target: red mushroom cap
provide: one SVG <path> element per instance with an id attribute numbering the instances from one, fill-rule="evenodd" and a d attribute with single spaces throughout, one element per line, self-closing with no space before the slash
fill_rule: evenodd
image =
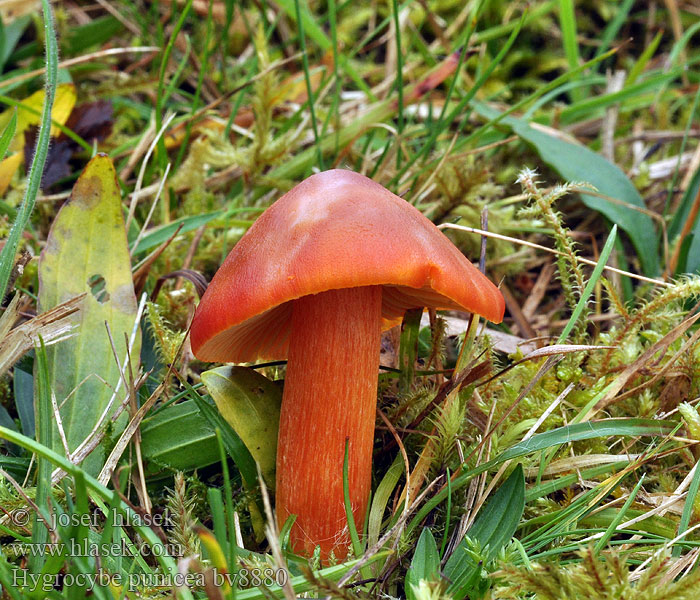
<path id="1" fill-rule="evenodd" d="M 476 313 L 494 322 L 502 321 L 505 306 L 502 294 L 451 242 L 436 226 L 413 206 L 368 178 L 348 170 L 330 170 L 309 177 L 280 198 L 263 213 L 234 247 L 212 280 L 197 309 L 191 328 L 191 343 L 194 354 L 200 359 L 211 362 L 249 362 L 259 358 L 273 360 L 286 358 L 288 348 L 290 303 L 300 297 L 329 290 L 374 285 L 383 285 L 382 317 L 386 328 L 394 325 L 407 309 L 418 307 L 465 310 Z"/>

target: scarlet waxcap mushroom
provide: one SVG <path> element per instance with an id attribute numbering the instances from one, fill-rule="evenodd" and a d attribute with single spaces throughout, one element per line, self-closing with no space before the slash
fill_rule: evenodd
<path id="1" fill-rule="evenodd" d="M 419 307 L 466 310 L 500 323 L 506 306 L 499 290 L 464 256 L 434 224 L 409 203 L 368 178 L 347 170 L 331 170 L 308 177 L 269 207 L 237 243 L 212 280 L 197 309 L 191 328 L 191 346 L 199 360 L 225 362 L 288 359 L 280 421 L 277 458 L 276 508 L 279 523 L 296 514 L 291 540 L 293 549 L 310 554 L 318 544 L 325 559 L 332 550 L 338 558 L 345 555 L 349 538 L 343 498 L 342 474 L 345 445 L 348 440 L 350 498 L 355 522 L 361 531 L 369 496 L 381 330 L 394 325 L 407 309 Z"/>

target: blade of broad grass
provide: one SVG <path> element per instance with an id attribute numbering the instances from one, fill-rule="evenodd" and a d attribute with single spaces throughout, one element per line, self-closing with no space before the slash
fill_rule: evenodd
<path id="1" fill-rule="evenodd" d="M 14 258 L 23 232 L 29 222 L 40 187 L 41 181 L 48 152 L 51 123 L 51 116 L 57 81 L 58 50 L 53 19 L 53 14 L 48 0 L 42 0 L 45 44 L 46 50 L 46 77 L 45 98 L 34 158 L 29 175 L 26 191 L 15 220 L 0 255 L 0 301 L 5 297 L 14 263 Z"/>
<path id="2" fill-rule="evenodd" d="M 479 513 L 474 523 L 449 558 L 444 568 L 444 574 L 450 584 L 446 592 L 457 598 L 464 598 L 477 591 L 474 587 L 478 588 L 481 581 L 480 572 L 484 565 L 479 562 L 475 562 L 469 550 L 474 541 L 478 542 L 485 560 L 492 560 L 510 540 L 516 531 L 525 507 L 525 481 L 522 466 L 518 464 L 512 473 L 493 495 Z"/>
<path id="3" fill-rule="evenodd" d="M 191 389 L 191 397 L 195 400 L 200 411 L 210 424 L 212 429 L 220 431 L 226 449 L 236 465 L 246 486 L 249 490 L 255 487 L 257 479 L 257 473 L 255 462 L 250 453 L 233 429 L 218 412 L 215 408 L 211 405 L 195 391 Z M 183 385 L 189 385 L 183 381 Z"/>
<path id="4" fill-rule="evenodd" d="M 51 392 L 48 360 L 43 340 L 40 340 L 40 344 L 36 351 L 37 392 L 37 400 L 35 408 L 35 414 L 37 441 L 48 448 L 52 447 L 53 412 L 51 402 Z M 42 513 L 49 515 L 49 497 L 51 493 L 51 479 L 52 469 L 51 462 L 43 457 L 37 457 L 37 478 L 36 501 L 37 506 Z M 48 531 L 46 525 L 40 521 L 40 516 L 36 513 L 33 518 L 32 535 L 32 544 L 39 547 L 48 541 Z M 41 553 L 32 553 L 29 558 L 29 566 L 31 571 L 35 573 L 39 571 L 45 562 L 45 555 Z"/>
<path id="5" fill-rule="evenodd" d="M 399 390 L 401 394 L 408 394 L 413 384 L 415 376 L 415 366 L 418 353 L 418 348 L 420 328 L 420 322 L 424 308 L 408 309 L 403 316 L 401 328 L 401 334 L 399 344 L 399 351 L 398 364 L 400 369 L 399 382 Z"/>
<path id="6" fill-rule="evenodd" d="M 419 538 L 409 569 L 407 571 L 405 579 L 405 589 L 407 600 L 419 600 L 414 588 L 418 586 L 421 580 L 434 581 L 438 580 L 440 565 L 440 558 L 438 552 L 437 545 L 430 528 L 424 527 Z"/>
<path id="7" fill-rule="evenodd" d="M 614 224 L 604 246 L 597 264 L 580 297 L 569 321 L 557 340 L 557 344 L 562 344 L 565 342 L 582 313 L 602 274 L 614 246 L 617 233 L 617 225 Z"/>
<path id="8" fill-rule="evenodd" d="M 598 554 L 604 549 L 608 542 L 615 532 L 617 528 L 623 520 L 634 500 L 642 485 L 646 475 L 643 473 L 640 479 L 631 492 L 625 501 L 622 507 L 609 526 L 606 530 L 603 536 L 599 539 L 594 548 L 594 552 Z"/>
<path id="9" fill-rule="evenodd" d="M 346 438 L 343 468 L 343 489 L 345 513 L 354 554 L 358 557 L 362 555 L 363 549 L 358 534 L 352 511 L 349 487 L 349 439 Z"/>
<path id="10" fill-rule="evenodd" d="M 543 449 L 576 441 L 603 437 L 618 436 L 662 436 L 669 433 L 671 426 L 657 420 L 632 418 L 633 419 L 607 419 L 573 424 L 535 435 L 524 441 L 518 443 L 503 452 L 492 460 L 482 464 L 477 467 L 454 476 L 451 489 L 455 491 L 462 488 L 475 476 L 509 460 L 537 452 Z M 415 529 L 422 520 L 437 506 L 446 498 L 448 488 L 444 487 L 424 504 L 410 523 L 407 528 L 409 532 Z"/>
<path id="11" fill-rule="evenodd" d="M 13 375 L 13 392 L 16 410 L 20 420 L 22 432 L 30 438 L 34 438 L 35 432 L 34 398 L 33 377 L 32 373 L 25 370 L 18 364 L 14 366 Z"/>
<path id="12" fill-rule="evenodd" d="M 393 491 L 398 483 L 399 479 L 404 472 L 404 464 L 400 455 L 397 455 L 374 492 L 369 513 L 368 526 L 368 539 L 367 546 L 372 548 L 379 538 L 381 528 L 382 518 L 385 512 Z"/>
<path id="13" fill-rule="evenodd" d="M 673 219 L 669 225 L 668 230 L 669 241 L 675 241 L 680 234 L 687 233 L 684 239 L 678 238 L 677 244 L 682 244 L 675 267 L 675 274 L 696 272 L 700 266 L 700 254 L 696 240 L 700 234 L 698 224 L 697 213 L 693 218 L 693 214 L 698 208 L 700 189 L 700 168 L 698 168 L 693 175 L 674 213 Z M 669 271 L 673 268 L 673 254 L 667 267 Z"/>
<path id="14" fill-rule="evenodd" d="M 202 414 L 194 400 L 188 399 L 154 412 L 144 419 L 140 428 L 142 457 L 148 462 L 152 461 L 155 465 L 183 471 L 190 471 L 216 463 L 219 459 L 218 448 L 214 431 L 209 422 Z M 176 437 L 172 433 L 175 427 L 180 432 Z"/>
<path id="15" fill-rule="evenodd" d="M 700 468 L 696 462 L 695 472 L 691 481 L 685 501 L 683 511 L 678 526 L 676 537 L 684 533 L 688 528 L 695 509 L 695 505 L 700 487 Z M 677 544 L 673 549 L 672 554 L 675 557 L 679 557 L 682 551 L 682 546 Z"/>
<path id="16" fill-rule="evenodd" d="M 106 514 L 107 509 L 105 504 L 113 501 L 114 494 L 94 477 L 84 473 L 80 467 L 75 465 L 62 456 L 45 446 L 19 433 L 0 426 L 0 437 L 16 444 L 37 455 L 38 459 L 45 459 L 68 474 L 73 477 L 80 472 L 84 474 L 85 482 L 92 498 Z M 124 523 L 129 523 L 149 545 L 152 555 L 162 568 L 170 577 L 174 577 L 178 572 L 176 561 L 169 556 L 165 548 L 155 532 L 148 526 L 141 524 L 141 518 L 133 509 L 120 499 L 116 505 L 117 513 Z M 177 589 L 177 595 L 185 600 L 191 600 L 193 596 L 188 588 L 184 586 Z"/>
<path id="17" fill-rule="evenodd" d="M 488 554 L 492 559 L 508 543 L 515 532 L 524 510 L 525 504 L 525 480 L 522 465 L 517 465 L 513 471 L 506 480 L 490 498 L 486 505 L 482 508 L 468 533 L 469 537 L 480 541 L 482 547 L 489 546 Z"/>
<path id="18" fill-rule="evenodd" d="M 574 0 L 559 0 L 559 19 L 562 35 L 563 46 L 566 58 L 570 69 L 574 69 L 579 66 L 580 60 L 577 38 L 577 31 Z M 574 102 L 581 100 L 584 97 L 583 90 L 577 87 L 572 89 L 570 93 L 571 97 Z"/>

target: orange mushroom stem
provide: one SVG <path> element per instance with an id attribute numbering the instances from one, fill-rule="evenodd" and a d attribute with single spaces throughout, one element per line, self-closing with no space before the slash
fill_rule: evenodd
<path id="1" fill-rule="evenodd" d="M 350 504 L 356 526 L 361 532 L 370 492 L 372 455 L 380 347 L 382 290 L 379 285 L 329 291 L 305 297 L 295 303 L 292 313 L 287 371 L 280 420 L 277 463 L 276 506 L 278 522 L 281 526 L 290 515 L 297 515 L 291 534 L 291 546 L 309 556 L 319 544 L 324 561 L 332 551 L 338 557 L 344 557 L 350 541 L 344 501 L 343 470 L 346 439 L 348 446 L 348 479 Z"/>

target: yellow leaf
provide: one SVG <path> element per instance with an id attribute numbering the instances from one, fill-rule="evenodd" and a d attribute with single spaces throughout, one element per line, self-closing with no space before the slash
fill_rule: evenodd
<path id="1" fill-rule="evenodd" d="M 22 162 L 23 157 L 23 153 L 19 152 L 16 152 L 0 162 L 0 196 L 4 194 L 8 187 L 14 175 Z"/>
<path id="2" fill-rule="evenodd" d="M 125 397 L 124 386 L 120 384 L 120 370 L 113 354 L 107 327 L 114 343 L 118 360 L 123 364 L 127 355 L 125 337 L 131 336 L 137 311 L 119 187 L 113 163 L 106 155 L 98 154 L 88 164 L 75 184 L 70 198 L 61 208 L 53 223 L 39 262 L 39 309 L 44 311 L 80 294 L 86 294 L 79 311 L 70 316 L 76 328 L 76 336 L 47 348 L 50 388 L 56 396 L 69 449 L 73 453 L 97 425 L 106 409 L 108 422 Z M 87 473 L 99 473 L 103 448 L 98 448 L 81 465 Z M 133 372 L 137 372 L 140 353 L 140 335 L 137 331 L 130 354 Z M 126 423 L 127 415 L 123 413 L 117 421 L 111 423 L 111 435 L 118 435 Z M 55 450 L 64 453 L 57 428 L 53 436 Z M 118 385 L 119 389 L 113 402 L 111 398 Z"/>
<path id="3" fill-rule="evenodd" d="M 37 0 L 4 0 L 0 5 L 0 16 L 4 25 L 6 26 L 14 20 L 23 16 L 38 12 L 40 9 L 40 2 Z"/>
<path id="4" fill-rule="evenodd" d="M 25 132 L 29 127 L 40 125 L 41 113 L 45 97 L 43 88 L 22 101 L 17 108 L 17 124 L 15 136 L 10 146 L 10 151 L 23 153 L 25 141 Z M 62 84 L 57 87 L 52 113 L 52 121 L 61 125 L 65 124 L 72 111 L 76 101 L 76 92 L 74 84 Z M 4 130 L 15 108 L 13 107 L 0 114 L 0 131 Z M 51 135 L 55 137 L 61 130 L 54 124 L 51 129 Z"/>
<path id="5" fill-rule="evenodd" d="M 282 393 L 279 386 L 253 369 L 237 366 L 223 366 L 201 373 L 202 380 L 215 402 L 220 413 L 236 432 L 260 467 L 264 480 L 268 486 L 274 488 L 277 441 Z"/>

